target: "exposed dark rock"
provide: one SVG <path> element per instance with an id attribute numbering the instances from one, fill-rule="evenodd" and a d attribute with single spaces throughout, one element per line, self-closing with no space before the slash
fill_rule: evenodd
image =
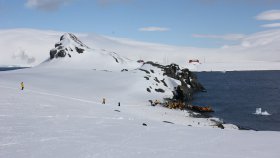
<path id="1" fill-rule="evenodd" d="M 53 59 L 57 53 L 57 50 L 56 49 L 52 49 L 51 51 L 50 49 L 50 59 Z"/>
<path id="2" fill-rule="evenodd" d="M 164 93 L 165 91 L 163 89 L 159 88 L 154 90 L 157 92 L 159 92 Z"/>
<path id="3" fill-rule="evenodd" d="M 68 52 L 68 55 L 71 59 L 71 56 Z"/>
<path id="4" fill-rule="evenodd" d="M 190 77 L 192 78 L 192 81 L 190 81 L 190 84 L 193 89 L 197 91 L 200 91 L 205 92 L 206 90 L 203 86 L 202 84 L 197 81 L 197 77 L 194 73 L 190 73 Z"/>
<path id="5" fill-rule="evenodd" d="M 153 73 L 154 73 L 154 70 L 151 69 L 150 71 Z"/>
<path id="6" fill-rule="evenodd" d="M 74 41 L 80 45 L 82 47 L 90 48 L 87 46 L 77 38 L 74 34 L 70 33 L 68 33 L 69 37 Z M 64 35 L 63 36 L 64 38 Z"/>
<path id="7" fill-rule="evenodd" d="M 128 71 L 128 69 L 122 69 L 121 72 L 126 71 Z"/>
<path id="8" fill-rule="evenodd" d="M 226 128 L 223 126 L 224 121 L 223 123 L 223 121 L 218 121 L 213 119 L 209 119 L 217 124 L 216 125 L 216 126 L 222 129 Z"/>
<path id="9" fill-rule="evenodd" d="M 219 124 L 216 126 L 222 129 L 224 129 L 224 128 L 223 124 Z"/>
<path id="10" fill-rule="evenodd" d="M 149 92 L 151 92 L 151 90 L 149 88 L 145 89 Z"/>
<path id="11" fill-rule="evenodd" d="M 150 72 L 146 70 L 142 69 L 138 69 L 141 71 L 143 71 L 147 73 L 148 74 L 150 74 Z"/>
<path id="12" fill-rule="evenodd" d="M 160 82 L 156 76 L 154 79 L 157 83 L 161 83 Z"/>
<path id="13" fill-rule="evenodd" d="M 165 85 L 163 86 L 168 87 L 164 79 L 163 80 L 159 80 Z"/>
<path id="14" fill-rule="evenodd" d="M 175 124 L 173 122 L 167 121 L 163 121 L 164 123 Z"/>
<path id="15" fill-rule="evenodd" d="M 145 76 L 144 78 L 147 80 L 149 80 L 149 77 Z"/>
<path id="16" fill-rule="evenodd" d="M 184 101 L 185 97 L 184 93 L 181 89 L 181 86 L 178 86 L 174 88 L 173 95 L 173 99 L 178 100 Z"/>
<path id="17" fill-rule="evenodd" d="M 60 50 L 56 55 L 56 57 L 65 57 L 66 55 L 66 51 L 64 50 Z"/>
<path id="18" fill-rule="evenodd" d="M 152 100 L 147 100 L 150 102 L 151 106 L 155 106 L 155 103 L 154 105 Z"/>
<path id="19" fill-rule="evenodd" d="M 63 45 L 62 47 L 61 45 L 57 47 L 58 50 L 63 49 Z"/>
<path id="20" fill-rule="evenodd" d="M 118 64 L 119 62 L 117 58 L 113 56 L 113 57 Z"/>
<path id="21" fill-rule="evenodd" d="M 56 42 L 55 47 L 57 47 L 61 45 L 63 44 L 61 43 L 57 43 Z"/>
<path id="22" fill-rule="evenodd" d="M 172 64 L 164 66 L 153 62 L 149 61 L 144 63 L 145 64 L 149 64 L 156 67 L 161 69 L 163 71 L 163 75 L 165 75 L 171 78 L 173 78 L 180 81 L 181 83 L 178 87 L 174 87 L 174 91 L 173 92 L 174 96 L 173 99 L 176 100 L 184 102 L 190 102 L 192 99 L 193 93 L 200 91 L 206 91 L 204 87 L 198 82 L 196 75 L 187 69 L 180 69 L 180 67 L 176 64 Z M 165 80 L 161 80 L 162 83 L 166 86 L 168 85 L 163 81 Z M 155 78 L 155 82 L 156 81 L 159 83 L 157 78 Z M 149 73 L 149 71 L 145 70 L 146 73 Z"/>
<path id="23" fill-rule="evenodd" d="M 78 53 L 83 53 L 84 51 L 84 49 L 76 47 L 75 48 Z"/>
<path id="24" fill-rule="evenodd" d="M 155 63 L 151 61 L 147 61 L 146 63 L 145 61 L 145 64 L 149 64 L 156 67 L 160 68 L 164 68 L 164 66 L 157 63 Z"/>

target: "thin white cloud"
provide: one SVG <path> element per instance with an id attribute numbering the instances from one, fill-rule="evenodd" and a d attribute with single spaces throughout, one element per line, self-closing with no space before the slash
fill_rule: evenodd
<path id="1" fill-rule="evenodd" d="M 140 28 L 137 30 L 142 31 L 153 32 L 157 31 L 158 32 L 163 32 L 171 30 L 168 28 L 162 27 L 158 27 L 152 26 L 150 27 L 146 27 Z"/>
<path id="2" fill-rule="evenodd" d="M 27 6 L 29 8 L 34 8 L 39 10 L 50 11 L 56 10 L 63 5 L 67 4 L 68 3 L 73 0 L 26 0 L 25 6 Z"/>
<path id="3" fill-rule="evenodd" d="M 280 23 L 273 23 L 269 24 L 261 25 L 261 27 L 270 28 L 280 27 Z"/>
<path id="4" fill-rule="evenodd" d="M 280 10 L 271 10 L 263 12 L 256 16 L 256 19 L 259 20 L 273 21 L 274 20 L 280 20 Z"/>
<path id="5" fill-rule="evenodd" d="M 231 34 L 221 35 L 205 34 L 193 34 L 192 36 L 196 38 L 206 38 L 219 39 L 233 41 L 240 40 L 244 38 L 246 36 L 242 34 Z"/>

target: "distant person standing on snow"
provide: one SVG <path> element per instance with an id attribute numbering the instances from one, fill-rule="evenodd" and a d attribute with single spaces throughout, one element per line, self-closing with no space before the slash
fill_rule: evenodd
<path id="1" fill-rule="evenodd" d="M 25 89 L 24 88 L 24 84 L 25 83 L 21 82 L 21 90 Z"/>
<path id="2" fill-rule="evenodd" d="M 103 98 L 102 103 L 103 104 L 105 104 L 105 98 Z"/>

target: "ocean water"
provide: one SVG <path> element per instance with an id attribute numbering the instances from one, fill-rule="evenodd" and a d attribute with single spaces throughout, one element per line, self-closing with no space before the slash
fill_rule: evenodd
<path id="1" fill-rule="evenodd" d="M 280 131 L 280 71 L 235 71 L 231 72 L 197 72 L 198 79 L 204 86 L 207 90 L 207 92 L 201 92 L 194 95 L 193 105 L 201 105 L 199 106 L 209 105 L 216 111 L 210 115 L 223 119 L 227 123 L 232 123 L 246 129 Z M 253 114 L 256 112 L 256 108 L 262 108 L 262 111 L 267 111 L 270 115 L 259 115 Z"/>
<path id="2" fill-rule="evenodd" d="M 0 67 L 0 71 L 8 71 L 20 69 L 29 68 L 27 67 Z"/>

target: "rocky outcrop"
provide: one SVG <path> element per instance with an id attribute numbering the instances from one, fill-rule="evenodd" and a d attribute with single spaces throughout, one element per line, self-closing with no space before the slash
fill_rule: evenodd
<path id="1" fill-rule="evenodd" d="M 74 35 L 70 33 L 67 33 L 60 37 L 60 41 L 55 44 L 55 48 L 51 49 L 50 52 L 50 59 L 56 58 L 60 58 L 67 57 L 67 55 L 70 59 L 72 57 L 71 54 L 75 53 L 82 54 L 87 49 L 89 49 L 89 47 L 84 44 Z"/>
<path id="2" fill-rule="evenodd" d="M 172 99 L 183 102 L 188 102 L 192 100 L 192 97 L 195 92 L 202 91 L 206 91 L 204 87 L 198 82 L 197 77 L 197 76 L 186 68 L 182 69 L 176 64 L 172 64 L 164 66 L 165 65 L 160 65 L 160 64 L 149 61 L 150 62 L 146 62 L 143 64 L 149 64 L 155 67 L 159 68 L 163 71 L 163 75 L 177 80 L 180 81 L 180 85 L 176 86 L 178 87 L 172 87 L 174 88 L 173 93 L 173 97 Z M 164 83 L 165 86 L 167 86 L 164 80 L 159 81 L 155 76 L 155 78 L 154 80 L 159 83 L 161 82 Z M 141 69 L 138 69 L 145 72 L 150 75 L 150 71 Z M 163 92 L 164 91 L 158 89 L 155 91 L 159 92 Z M 153 74 L 152 70 L 151 71 Z"/>

